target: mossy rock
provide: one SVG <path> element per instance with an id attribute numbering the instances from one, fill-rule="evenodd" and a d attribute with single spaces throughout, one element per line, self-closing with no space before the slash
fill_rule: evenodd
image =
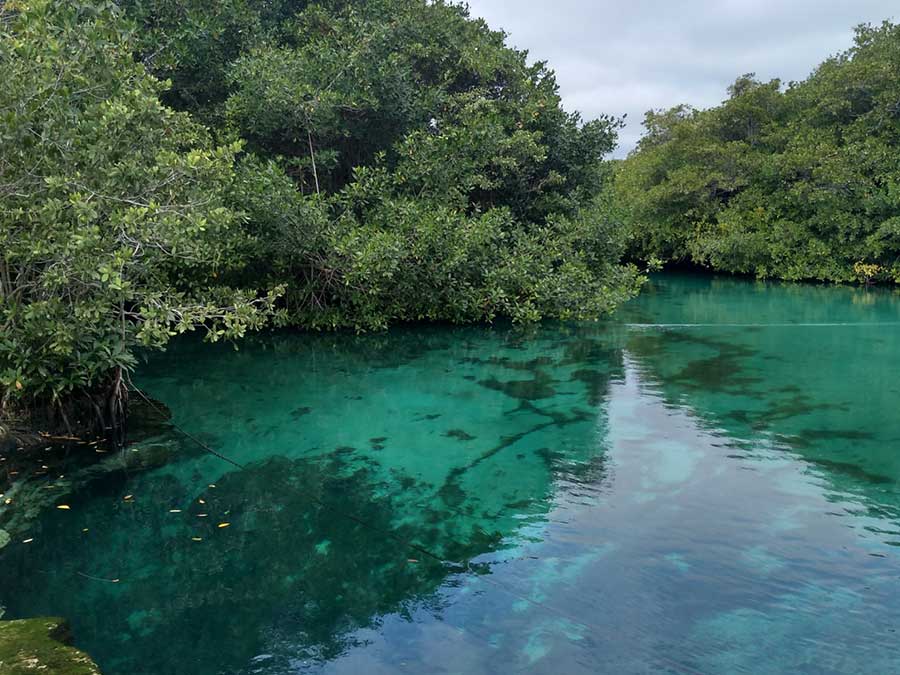
<path id="1" fill-rule="evenodd" d="M 165 440 L 156 438 L 153 442 L 138 443 L 131 446 L 119 455 L 125 468 L 129 470 L 148 470 L 164 466 L 172 461 L 177 454 L 180 447 L 176 440 Z"/>
<path id="2" fill-rule="evenodd" d="M 0 621 L 0 675 L 13 675 L 41 673 L 51 673 L 55 675 L 100 675 L 100 670 L 87 655 L 71 646 L 71 632 L 66 622 L 58 618 L 38 618 L 24 620 Z"/>

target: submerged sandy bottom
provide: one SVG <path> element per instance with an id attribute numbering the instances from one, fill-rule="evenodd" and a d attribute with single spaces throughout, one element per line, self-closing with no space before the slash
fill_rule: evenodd
<path id="1" fill-rule="evenodd" d="M 175 422 L 243 467 L 227 464 L 173 431 L 129 449 L 147 453 L 166 443 L 176 458 L 156 470 L 106 472 L 63 496 L 70 510 L 49 509 L 0 555 L 0 599 L 8 618 L 55 614 L 70 618 L 77 640 L 107 673 L 455 673 L 538 672 L 867 673 L 900 671 L 900 415 L 900 340 L 896 339 L 900 302 L 890 293 L 660 275 L 644 295 L 606 323 L 531 329 L 406 328 L 371 337 L 282 334 L 252 339 L 239 350 L 184 343 L 140 370 L 139 384 L 173 410 Z"/>

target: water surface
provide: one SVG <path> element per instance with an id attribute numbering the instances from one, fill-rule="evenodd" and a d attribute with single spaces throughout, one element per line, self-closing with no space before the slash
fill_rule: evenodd
<path id="1" fill-rule="evenodd" d="M 71 509 L 44 508 L 0 555 L 0 600 L 9 618 L 51 614 L 69 617 L 78 641 L 108 674 L 441 673 L 900 673 L 900 325 L 899 296 L 883 291 L 763 283 L 710 277 L 663 275 L 608 322 L 533 328 L 406 328 L 368 336 L 279 334 L 251 339 L 237 350 L 185 341 L 140 369 L 138 383 L 173 410 L 173 422 L 230 460 L 214 456 L 172 428 L 125 451 L 136 457 L 170 457 L 155 468 L 105 472 L 53 497 Z"/>

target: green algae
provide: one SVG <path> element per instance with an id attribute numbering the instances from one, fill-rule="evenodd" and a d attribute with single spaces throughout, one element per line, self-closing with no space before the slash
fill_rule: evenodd
<path id="1" fill-rule="evenodd" d="M 452 429 L 445 432 L 444 435 L 449 438 L 454 438 L 458 440 L 463 442 L 475 440 L 477 438 L 472 435 L 461 429 Z"/>
<path id="2" fill-rule="evenodd" d="M 7 621 L 0 621 L 0 671 L 6 675 L 30 675 L 34 673 L 51 673 L 55 675 L 99 675 L 100 671 L 96 664 L 84 653 L 70 646 L 71 636 L 68 626 L 62 619 L 52 618 Z"/>

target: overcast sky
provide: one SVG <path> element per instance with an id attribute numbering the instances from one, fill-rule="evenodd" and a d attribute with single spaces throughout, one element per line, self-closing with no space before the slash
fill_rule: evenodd
<path id="1" fill-rule="evenodd" d="M 650 108 L 668 108 L 683 102 L 702 108 L 717 104 L 726 96 L 726 88 L 739 75 L 754 71 L 760 79 L 802 80 L 825 57 L 850 47 L 854 25 L 900 18 L 900 4 L 892 0 L 468 0 L 472 15 L 484 18 L 492 28 L 506 30 L 511 45 L 529 50 L 532 60 L 546 60 L 556 72 L 566 108 L 580 111 L 588 120 L 603 112 L 619 116 L 627 113 L 628 126 L 621 132 L 618 157 L 627 153 L 641 135 L 643 114 Z"/>

